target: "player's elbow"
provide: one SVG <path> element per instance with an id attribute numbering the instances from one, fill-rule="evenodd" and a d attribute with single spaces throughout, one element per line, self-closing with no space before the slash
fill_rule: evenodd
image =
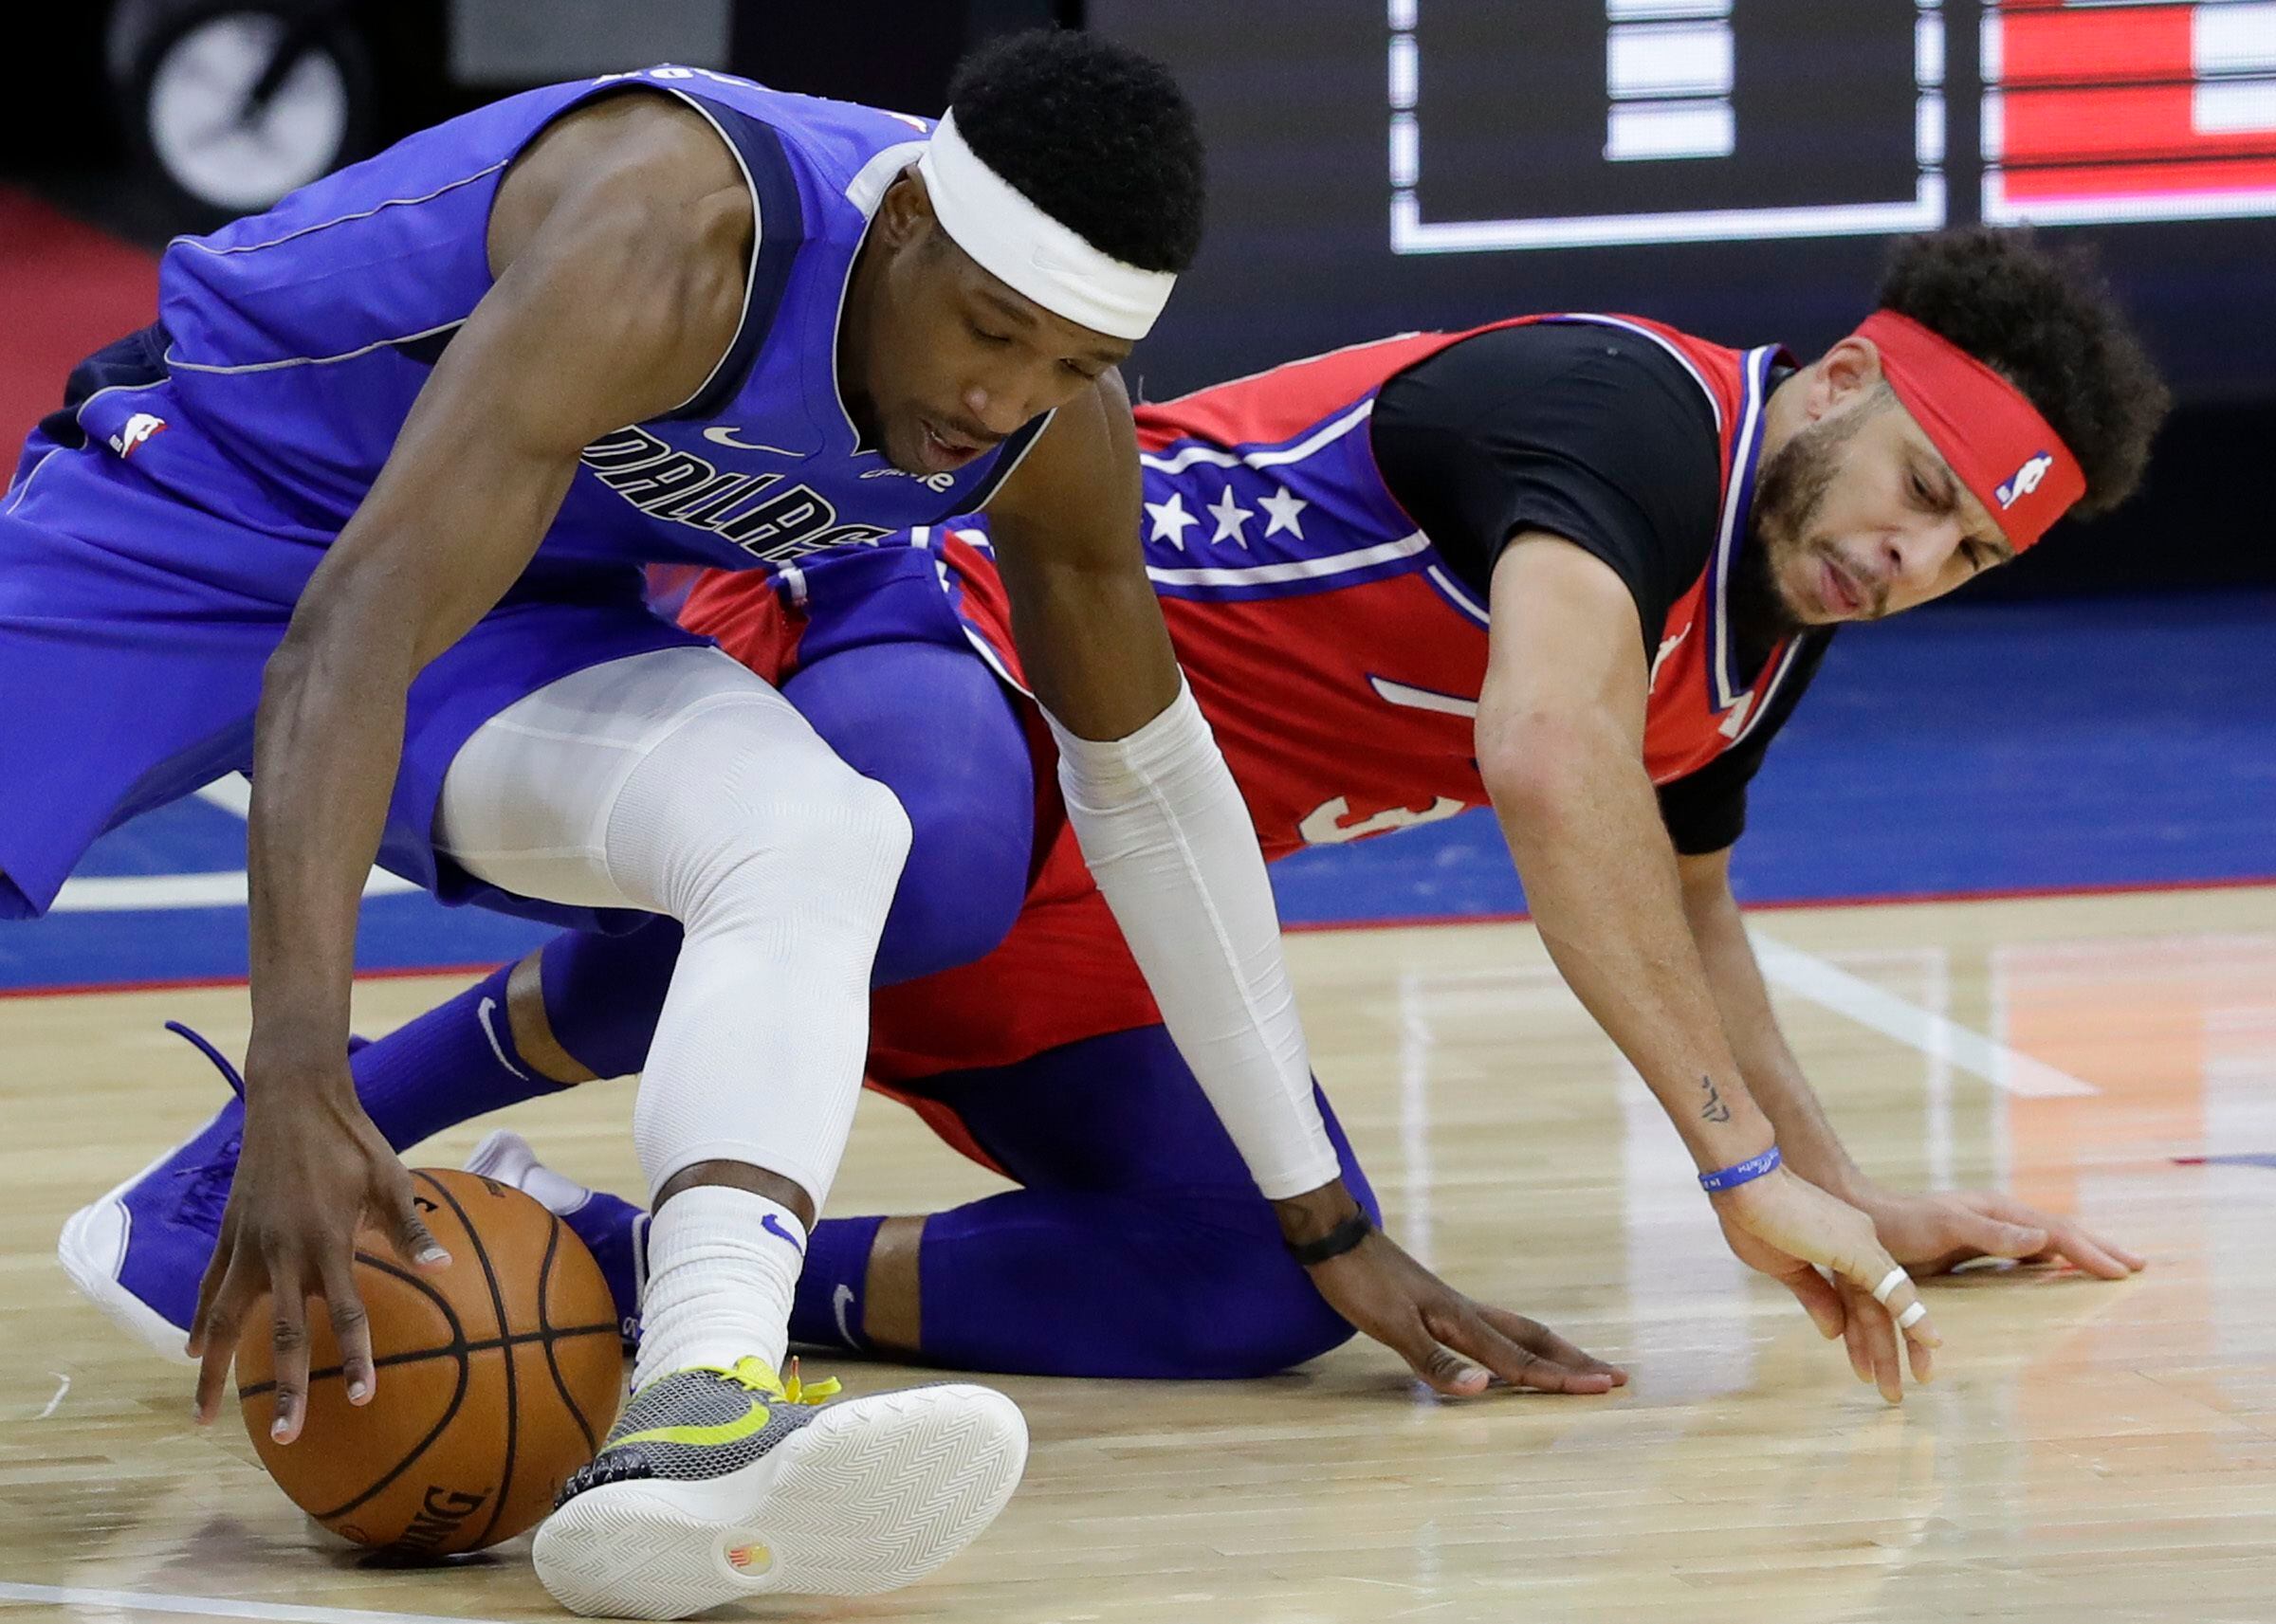
<path id="1" fill-rule="evenodd" d="M 1481 712 L 1476 740 L 1480 776 L 1495 806 L 1504 817 L 1533 828 L 1553 828 L 1587 814 L 1608 763 L 1619 756 L 1623 746 L 1612 731 L 1587 715 L 1536 706 L 1510 706 Z"/>
<path id="2" fill-rule="evenodd" d="M 296 607 L 282 639 L 264 666 L 263 697 L 272 703 L 299 692 L 327 662 L 332 651 L 344 644 L 347 619 L 313 581 Z"/>
<path id="3" fill-rule="evenodd" d="M 395 678 L 406 687 L 413 673 L 411 630 L 418 617 L 415 607 L 403 601 L 400 574 L 346 551 L 336 551 L 312 576 L 296 605 L 285 632 L 265 666 L 263 684 L 264 705 L 321 683 L 338 683 L 367 690 L 387 680 L 393 665 Z"/>

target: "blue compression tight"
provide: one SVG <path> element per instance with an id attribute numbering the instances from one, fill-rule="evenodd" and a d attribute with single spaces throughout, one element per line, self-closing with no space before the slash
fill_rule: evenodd
<path id="1" fill-rule="evenodd" d="M 1331 1350 L 1353 1334 L 1284 1250 L 1274 1214 L 1164 1027 L 1153 1026 L 1080 1041 L 1007 1067 L 933 1078 L 909 1088 L 951 1105 L 979 1144 L 1024 1187 L 927 1217 L 919 1252 L 921 1359 L 941 1366 L 1007 1373 L 1112 1378 L 1229 1378 L 1267 1375 Z M 881 1218 L 823 1219 L 814 1230 L 790 1323 L 794 1341 L 862 1347 L 861 1311 L 870 1250 Z M 1350 1192 L 1378 1219 L 1377 1201 L 1324 1097 L 1320 1105 Z"/>

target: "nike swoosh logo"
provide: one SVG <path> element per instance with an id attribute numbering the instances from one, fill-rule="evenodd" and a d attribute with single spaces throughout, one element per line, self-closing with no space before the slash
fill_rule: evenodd
<path id="1" fill-rule="evenodd" d="M 711 443 L 732 448 L 756 451 L 786 457 L 803 457 L 805 453 L 761 443 L 744 441 L 737 438 L 737 429 L 732 426 L 711 426 L 703 429 L 703 436 Z"/>
<path id="2" fill-rule="evenodd" d="M 763 1431 L 771 1418 L 771 1412 L 765 1404 L 754 1400 L 744 1415 L 731 1422 L 707 1426 L 672 1426 L 654 1428 L 610 1439 L 607 1448 L 614 1449 L 639 1442 L 652 1441 L 696 1447 L 728 1445 Z"/>
<path id="3" fill-rule="evenodd" d="M 762 1228 L 768 1232 L 790 1245 L 803 1256 L 803 1249 L 797 1237 L 780 1224 L 774 1213 L 768 1213 L 762 1215 Z"/>
<path id="4" fill-rule="evenodd" d="M 857 1348 L 863 1345 L 861 1340 L 851 1329 L 847 1313 L 853 1304 L 854 1295 L 851 1286 L 839 1283 L 833 1293 L 833 1306 L 837 1327 L 847 1345 Z"/>
<path id="5" fill-rule="evenodd" d="M 478 1003 L 478 1019 L 487 1042 L 500 1065 L 518 1078 L 528 1081 L 527 1073 L 508 1059 L 494 1025 L 494 1014 L 499 1006 L 494 998 L 485 996 Z"/>
<path id="6" fill-rule="evenodd" d="M 1377 676 L 1370 676 L 1368 682 L 1380 698 L 1395 705 L 1466 718 L 1477 718 L 1479 708 L 1478 701 L 1415 686 Z"/>

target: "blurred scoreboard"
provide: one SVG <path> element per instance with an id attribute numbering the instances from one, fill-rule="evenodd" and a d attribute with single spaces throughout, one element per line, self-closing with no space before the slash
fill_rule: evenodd
<path id="1" fill-rule="evenodd" d="M 1732 339 L 1781 337 L 1804 349 L 1838 335 L 1863 311 L 1888 235 L 1980 220 L 2091 236 L 2185 395 L 2276 397 L 2276 325 L 2267 319 L 2276 265 L 2276 0 L 1089 0 L 1087 22 L 1168 60 L 1202 110 L 1212 160 L 1212 219 L 1205 256 L 1145 359 L 1164 388 L 1182 388 L 1333 342 L 1542 307 L 1618 308 L 1662 316 Z"/>
<path id="2" fill-rule="evenodd" d="M 1946 218 L 1943 13 L 1934 6 L 1813 3 L 1809 0 L 1400 0 L 1387 8 L 1389 243 L 1398 253 L 1488 251 L 1897 231 L 1935 226 Z"/>
<path id="3" fill-rule="evenodd" d="M 1981 25 L 1983 217 L 1998 222 L 2083 223 L 2276 214 L 2276 4 L 2267 0 L 2207 0 L 2194 4 L 2057 4 L 2038 1 L 1992 9 Z"/>

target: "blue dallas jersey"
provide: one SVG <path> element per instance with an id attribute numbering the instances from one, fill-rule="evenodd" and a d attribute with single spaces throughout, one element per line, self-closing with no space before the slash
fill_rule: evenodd
<path id="1" fill-rule="evenodd" d="M 910 478 L 860 446 L 835 377 L 837 327 L 853 263 L 881 194 L 919 150 L 924 122 L 668 66 L 526 93 L 428 131 L 211 236 L 172 244 L 161 266 L 159 321 L 93 356 L 73 374 L 63 408 L 30 435 L 0 513 L 0 781 L 43 787 L 0 813 L 0 918 L 41 914 L 100 832 L 250 762 L 263 672 L 310 575 L 369 491 L 437 358 L 491 285 L 485 239 L 497 184 L 514 158 L 555 118 L 597 97 L 631 93 L 677 96 L 717 128 L 747 173 L 760 226 L 739 333 L 709 381 L 680 410 L 594 441 L 532 562 L 501 603 L 413 682 L 380 860 L 450 902 L 479 901 L 576 927 L 618 922 L 608 912 L 508 897 L 473 880 L 432 848 L 434 811 L 447 771 L 468 735 L 509 704 L 578 668 L 699 640 L 649 611 L 639 563 L 682 562 L 751 570 L 830 547 L 881 562 L 880 597 L 940 596 L 931 557 L 918 549 L 842 549 L 984 503 L 1044 428 L 1040 420 L 952 475 Z"/>
<path id="2" fill-rule="evenodd" d="M 676 97 L 702 114 L 732 147 L 753 192 L 760 228 L 739 333 L 708 382 L 675 412 L 605 435 L 589 447 L 534 568 L 667 561 L 749 568 L 967 511 L 984 503 L 1044 427 L 1041 419 L 951 475 L 908 476 L 861 445 L 835 377 L 837 326 L 853 263 L 880 196 L 919 151 L 929 125 L 915 118 L 785 93 L 707 70 L 665 66 L 525 92 L 423 132 L 210 236 L 175 240 L 161 264 L 159 324 L 103 351 L 76 374 L 67 408 L 44 426 L 52 440 L 106 446 L 165 493 L 269 537 L 321 548 L 346 523 L 379 471 L 432 364 L 490 286 L 486 230 L 497 186 L 511 161 L 557 117 L 590 100 L 635 88 Z M 218 571 L 248 585 L 270 573 L 259 559 L 239 557 Z M 279 580 L 305 575 L 307 553 L 286 546 L 276 562 Z"/>

